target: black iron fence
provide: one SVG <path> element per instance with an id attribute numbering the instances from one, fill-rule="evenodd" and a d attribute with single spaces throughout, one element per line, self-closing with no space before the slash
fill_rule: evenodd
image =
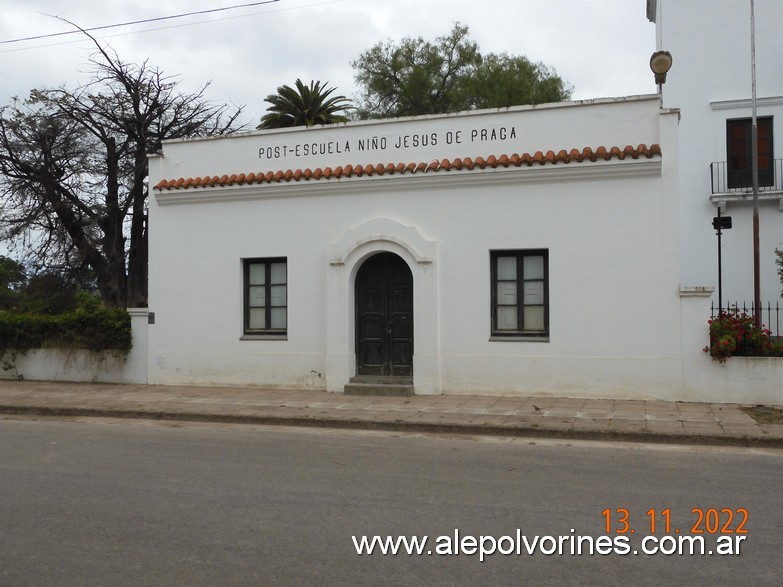
<path id="1" fill-rule="evenodd" d="M 750 168 L 739 170 L 730 170 L 725 162 L 712 162 L 710 166 L 712 194 L 727 193 L 749 193 L 752 188 L 752 178 Z M 774 159 L 771 166 L 759 170 L 759 192 L 783 191 L 783 159 Z"/>
<path id="2" fill-rule="evenodd" d="M 781 332 L 781 326 L 782 318 L 781 313 L 783 309 L 778 301 L 773 305 L 771 302 L 761 303 L 761 320 L 764 327 L 770 330 L 772 336 L 783 337 L 783 332 Z M 711 318 L 715 318 L 720 312 L 732 312 L 737 311 L 749 315 L 755 315 L 754 302 L 748 303 L 730 302 L 720 309 L 712 302 L 711 305 Z"/>

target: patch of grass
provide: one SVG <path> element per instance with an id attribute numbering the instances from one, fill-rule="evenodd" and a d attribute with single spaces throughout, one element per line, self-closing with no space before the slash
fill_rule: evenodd
<path id="1" fill-rule="evenodd" d="M 775 424 L 783 424 L 783 409 L 761 405 L 750 407 L 740 408 L 758 423 Z"/>

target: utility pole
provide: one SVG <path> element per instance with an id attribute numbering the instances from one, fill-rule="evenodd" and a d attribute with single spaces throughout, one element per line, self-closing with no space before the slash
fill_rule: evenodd
<path id="1" fill-rule="evenodd" d="M 756 100 L 756 77 L 755 54 L 755 21 L 754 0 L 750 0 L 751 18 L 751 66 L 752 88 L 752 122 L 751 135 L 753 202 L 753 259 L 754 281 L 754 316 L 756 327 L 761 328 L 760 270 L 760 251 L 758 193 L 759 189 L 758 168 L 758 134 Z"/>

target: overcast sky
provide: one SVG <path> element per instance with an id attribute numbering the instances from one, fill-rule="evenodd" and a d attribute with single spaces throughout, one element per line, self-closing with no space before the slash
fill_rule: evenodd
<path id="1" fill-rule="evenodd" d="M 93 32 L 125 61 L 137 63 L 147 60 L 167 74 L 179 77 L 183 90 L 191 91 L 209 80 L 208 100 L 246 106 L 243 120 L 253 128 L 266 109 L 263 99 L 281 84 L 293 85 L 295 79 L 327 81 L 347 98 L 357 94 L 351 62 L 378 42 L 420 36 L 430 41 L 449 32 L 456 20 L 469 26 L 471 38 L 477 42 L 482 53 L 506 52 L 549 64 L 574 88 L 574 100 L 656 92 L 647 61 L 655 48 L 654 25 L 646 20 L 645 0 L 560 0 L 554 3 L 537 0 L 280 0 L 263 5 Z M 67 24 L 48 15 L 56 15 L 88 28 L 250 3 L 246 0 L 169 0 L 165 2 L 146 0 L 24 0 L 0 0 L 0 105 L 8 104 L 13 96 L 25 97 L 33 87 L 73 86 L 87 79 L 87 62 L 93 51 L 90 43 L 74 35 L 10 43 L 3 41 L 70 30 Z"/>

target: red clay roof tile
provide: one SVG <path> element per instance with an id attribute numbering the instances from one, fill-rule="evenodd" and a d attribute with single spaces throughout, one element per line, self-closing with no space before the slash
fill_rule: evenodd
<path id="1" fill-rule="evenodd" d="M 619 159 L 661 156 L 661 145 L 653 144 L 648 147 L 643 143 L 635 147 L 628 145 L 623 148 L 614 145 L 608 149 L 604 146 L 599 146 L 594 150 L 590 147 L 586 147 L 581 150 L 574 148 L 569 151 L 562 149 L 556 153 L 552 150 L 548 150 L 545 155 L 541 150 L 532 155 L 528 153 L 482 157 L 447 160 L 426 162 L 392 163 L 382 163 L 353 166 L 349 164 L 342 166 L 311 169 L 282 170 L 244 173 L 228 175 L 187 178 L 163 179 L 153 187 L 157 190 L 181 190 L 190 188 L 241 185 L 248 185 L 260 183 L 279 183 L 284 180 L 305 181 L 368 175 L 408 174 L 480 168 L 515 167 L 550 164 Z"/>

